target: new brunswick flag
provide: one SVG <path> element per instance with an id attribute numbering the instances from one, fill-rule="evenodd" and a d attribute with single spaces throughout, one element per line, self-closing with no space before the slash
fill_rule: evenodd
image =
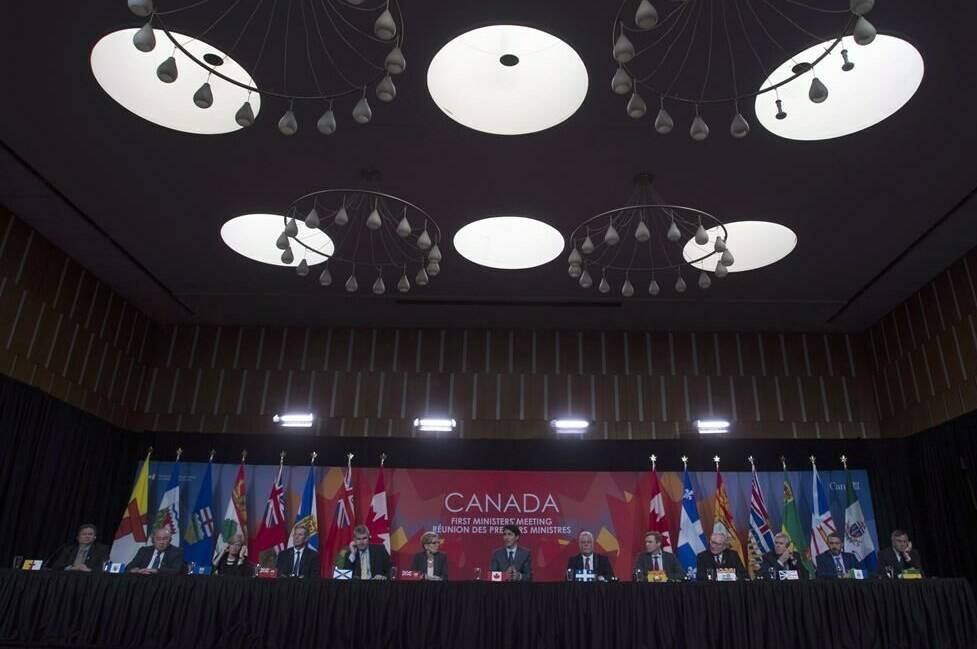
<path id="1" fill-rule="evenodd" d="M 149 518 L 148 508 L 149 504 L 148 486 L 149 480 L 149 466 L 152 450 L 150 450 L 137 477 L 128 503 L 119 526 L 116 532 L 110 553 L 110 561 L 129 563 L 140 547 L 145 546 L 148 540 L 147 525 Z"/>
<path id="2" fill-rule="evenodd" d="M 741 561 L 745 561 L 744 554 L 741 542 L 732 521 L 728 497 L 721 474 L 718 469 L 717 463 L 716 480 L 716 489 L 713 533 L 722 533 L 726 534 L 729 540 L 729 548 L 735 551 L 740 557 Z"/>

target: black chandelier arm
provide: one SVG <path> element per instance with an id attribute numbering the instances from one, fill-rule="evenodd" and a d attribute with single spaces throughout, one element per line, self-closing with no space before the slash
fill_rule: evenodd
<path id="1" fill-rule="evenodd" d="M 164 11 L 154 11 L 153 14 L 159 16 L 164 15 L 168 15 L 180 13 L 187 10 L 192 9 L 205 4 L 211 0 L 198 0 L 198 1 L 186 6 L 176 8 Z"/>
<path id="2" fill-rule="evenodd" d="M 242 40 L 250 25 L 257 13 L 263 5 L 264 0 L 258 0 L 249 16 L 237 37 L 227 52 L 228 55 L 233 54 L 241 40 Z M 257 66 L 264 49 L 264 45 L 267 41 L 270 28 L 270 22 L 269 20 L 268 30 L 266 30 L 261 49 L 259 51 Z"/>
<path id="3" fill-rule="evenodd" d="M 798 0 L 784 0 L 785 2 L 816 12 L 828 14 L 845 14 L 850 13 L 850 8 L 836 9 L 827 9 L 807 4 Z"/>
<path id="4" fill-rule="evenodd" d="M 329 5 L 324 0 L 320 0 L 323 10 L 333 29 L 343 43 L 359 58 L 366 64 L 376 70 L 383 70 L 382 66 L 378 66 L 371 61 L 364 55 L 348 40 L 343 32 L 339 27 L 328 9 Z M 358 29 L 354 27 L 355 31 L 359 34 L 371 39 L 377 40 L 376 37 L 364 34 Z M 333 7 L 333 9 L 342 19 L 346 20 L 339 11 Z M 334 67 L 338 67 L 332 58 L 330 55 L 330 62 L 333 63 Z M 323 47 L 325 47 L 325 41 L 323 40 Z M 386 43 L 390 43 L 387 41 L 380 41 Z"/>
<path id="5" fill-rule="evenodd" d="M 362 30 L 347 19 L 343 13 L 334 7 L 336 14 L 340 19 L 343 22 L 353 30 L 368 39 L 381 44 L 388 44 L 392 41 L 385 40 Z M 383 7 L 389 9 L 393 4 L 394 10 L 400 23 L 400 30 L 402 33 L 405 28 L 402 15 L 399 4 L 395 2 L 388 2 L 371 9 L 374 11 Z"/>
<path id="6" fill-rule="evenodd" d="M 315 9 L 315 5 L 312 6 L 313 20 L 322 50 L 333 69 L 342 80 L 350 87 L 351 91 L 360 90 L 359 86 L 349 79 L 335 61 L 327 45 L 320 26 L 318 14 Z M 329 18 L 328 10 L 324 4 L 320 3 L 327 18 Z"/>

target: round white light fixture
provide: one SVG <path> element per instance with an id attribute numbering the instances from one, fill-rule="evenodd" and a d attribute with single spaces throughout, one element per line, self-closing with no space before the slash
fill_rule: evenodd
<path id="1" fill-rule="evenodd" d="M 133 36 L 138 29 L 124 29 L 106 35 L 95 44 L 89 61 L 95 78 L 108 95 L 129 111 L 155 124 L 179 131 L 196 134 L 221 134 L 241 129 L 234 116 L 246 100 L 250 102 L 254 115 L 260 113 L 261 97 L 222 79 L 209 74 L 174 46 L 161 30 L 156 30 L 158 43 L 151 52 L 141 52 L 133 46 Z M 202 41 L 173 32 L 173 36 L 197 58 L 219 66 L 221 73 L 243 83 L 257 87 L 250 75 L 235 61 L 219 50 Z M 171 56 L 175 59 L 177 78 L 168 84 L 157 76 L 158 67 Z M 193 96 L 206 83 L 210 84 L 213 102 L 208 108 L 200 108 L 194 102 Z"/>
<path id="2" fill-rule="evenodd" d="M 541 221 L 530 218 L 514 216 L 501 216 L 482 219 L 465 225 L 454 235 L 453 244 L 457 252 L 473 263 L 492 268 L 509 270 L 533 268 L 550 262 L 561 254 L 565 246 L 563 236 L 555 228 Z"/>
<path id="3" fill-rule="evenodd" d="M 728 267 L 728 272 L 739 272 L 752 270 L 773 264 L 790 254 L 797 244 L 797 236 L 792 230 L 778 223 L 762 221 L 741 221 L 724 224 L 727 231 L 727 246 L 734 259 L 733 264 Z M 702 245 L 697 244 L 694 239 L 690 239 L 683 249 L 683 257 L 698 269 L 714 272 L 721 255 L 714 254 L 692 264 L 692 260 L 699 259 L 713 251 L 717 234 L 721 235 L 721 228 L 715 227 L 707 230 L 708 242 Z"/>
<path id="4" fill-rule="evenodd" d="M 538 132 L 559 124 L 573 115 L 583 102 L 588 88 L 587 71 L 579 55 L 564 41 L 548 33 L 528 27 L 512 25 L 493 25 L 472 30 L 451 40 L 436 53 L 428 69 L 427 80 L 430 93 L 438 107 L 456 122 L 475 130 L 498 135 L 517 135 Z"/>
<path id="5" fill-rule="evenodd" d="M 777 90 L 786 118 L 777 119 L 778 110 L 773 91 L 756 96 L 755 109 L 758 120 L 768 130 L 776 135 L 793 140 L 825 140 L 848 135 L 875 125 L 893 114 L 909 101 L 920 85 L 924 74 L 924 62 L 918 50 L 906 41 L 892 36 L 879 35 L 868 46 L 858 46 L 848 36 L 808 73 Z M 798 63 L 813 62 L 834 41 L 829 41 L 809 48 L 790 58 L 772 73 L 761 87 L 769 85 L 772 79 L 784 79 Z M 812 79 L 816 76 L 828 90 L 828 97 L 819 103 L 813 103 L 809 97 Z M 845 71 L 842 50 L 846 50 L 853 67 Z"/>
<path id="6" fill-rule="evenodd" d="M 326 233 L 319 229 L 308 229 L 302 220 L 296 220 L 298 231 L 297 238 L 325 254 L 320 254 L 299 246 L 295 246 L 293 262 L 286 264 L 281 260 L 282 250 L 276 247 L 275 242 L 284 229 L 283 215 L 257 213 L 238 216 L 227 221 L 221 228 L 221 236 L 226 245 L 239 254 L 250 259 L 272 265 L 296 267 L 303 258 L 309 266 L 321 263 L 334 253 L 334 242 Z"/>

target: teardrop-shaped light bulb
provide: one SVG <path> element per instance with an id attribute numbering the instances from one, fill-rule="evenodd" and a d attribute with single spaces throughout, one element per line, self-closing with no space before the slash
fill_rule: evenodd
<path id="1" fill-rule="evenodd" d="M 714 250 L 717 252 L 722 252 L 726 250 L 726 245 L 725 241 L 722 236 L 717 236 L 714 242 Z"/>
<path id="2" fill-rule="evenodd" d="M 371 212 L 366 221 L 366 225 L 369 229 L 374 230 L 378 230 L 382 224 L 382 220 L 377 208 L 374 208 Z"/>
<path id="3" fill-rule="evenodd" d="M 178 77 L 178 71 L 175 58 L 171 55 L 159 65 L 156 72 L 158 78 L 165 83 L 172 83 L 176 81 Z"/>
<path id="4" fill-rule="evenodd" d="M 740 139 L 747 136 L 750 131 L 750 125 L 741 113 L 737 112 L 732 121 L 730 127 L 730 134 L 735 138 Z"/>
<path id="5" fill-rule="evenodd" d="M 320 218 L 317 211 L 314 206 L 307 215 L 304 221 L 306 226 L 311 229 L 319 228 L 320 223 Z"/>
<path id="6" fill-rule="evenodd" d="M 296 274 L 303 277 L 309 275 L 309 267 L 306 259 L 304 257 L 296 267 Z"/>
<path id="7" fill-rule="evenodd" d="M 568 275 L 572 278 L 579 278 L 582 273 L 582 266 L 579 264 L 570 264 L 568 268 Z"/>
<path id="8" fill-rule="evenodd" d="M 699 288 L 704 290 L 709 288 L 712 284 L 711 279 L 706 271 L 700 271 L 698 280 L 698 284 Z"/>
<path id="9" fill-rule="evenodd" d="M 433 245 L 428 254 L 428 259 L 437 263 L 440 263 L 442 260 L 442 255 L 438 245 Z"/>
<path id="10" fill-rule="evenodd" d="M 828 89 L 820 79 L 815 76 L 812 80 L 809 91 L 809 99 L 814 103 L 823 103 L 828 97 Z"/>
<path id="11" fill-rule="evenodd" d="M 358 283 L 355 274 L 351 274 L 347 280 L 345 284 L 345 289 L 349 292 L 356 292 L 358 289 Z"/>
<path id="12" fill-rule="evenodd" d="M 694 239 L 697 245 L 703 246 L 707 244 L 709 239 L 708 233 L 702 224 L 700 223 L 695 233 Z"/>
<path id="13" fill-rule="evenodd" d="M 591 276 L 588 270 L 584 269 L 580 276 L 579 281 L 579 285 L 583 288 L 587 289 L 593 286 L 593 281 Z"/>
<path id="14" fill-rule="evenodd" d="M 850 0 L 850 10 L 854 15 L 862 16 L 870 12 L 874 6 L 876 0 Z"/>
<path id="15" fill-rule="evenodd" d="M 674 220 L 673 220 L 670 225 L 667 232 L 667 239 L 672 242 L 678 242 L 681 238 L 681 232 L 678 227 Z"/>
<path id="16" fill-rule="evenodd" d="M 155 36 L 151 21 L 145 23 L 133 36 L 133 43 L 137 50 L 144 52 L 150 52 L 155 48 L 156 42 Z"/>
<path id="17" fill-rule="evenodd" d="M 656 280 L 652 279 L 649 284 L 648 289 L 648 293 L 651 295 L 658 295 L 660 292 L 660 286 Z"/>
<path id="18" fill-rule="evenodd" d="M 581 253 L 575 246 L 568 257 L 568 263 L 572 265 L 575 264 L 582 264 L 583 259 Z"/>
<path id="19" fill-rule="evenodd" d="M 330 106 L 317 121 L 317 130 L 324 135 L 332 135 L 337 130 L 337 124 L 335 114 Z"/>
<path id="20" fill-rule="evenodd" d="M 386 288 L 382 276 L 379 276 L 374 283 L 372 287 L 373 293 L 379 295 L 385 293 Z"/>
<path id="21" fill-rule="evenodd" d="M 622 95 L 628 94 L 632 89 L 633 86 L 631 78 L 628 74 L 622 67 L 619 67 L 612 78 L 611 84 L 612 90 L 615 94 Z"/>
<path id="22" fill-rule="evenodd" d="M 294 262 L 294 256 L 293 252 L 290 248 L 286 248 L 283 252 L 280 258 L 283 264 L 290 265 Z"/>
<path id="23" fill-rule="evenodd" d="M 152 0 L 128 0 L 127 4 L 130 11 L 137 16 L 142 17 L 147 17 L 154 12 L 154 8 Z"/>
<path id="24" fill-rule="evenodd" d="M 609 224 L 604 236 L 604 242 L 609 245 L 615 245 L 619 242 L 620 238 L 618 233 L 612 222 Z"/>
<path id="25" fill-rule="evenodd" d="M 644 116 L 647 111 L 647 106 L 645 102 L 636 91 L 632 93 L 627 105 L 627 114 L 634 119 L 638 119 Z"/>
<path id="26" fill-rule="evenodd" d="M 440 267 L 439 263 L 433 261 L 429 261 L 426 267 L 427 274 L 431 277 L 437 276 L 440 272 Z"/>
<path id="27" fill-rule="evenodd" d="M 417 244 L 418 248 L 422 250 L 427 250 L 432 246 L 432 241 L 426 227 L 418 237 Z"/>
<path id="28" fill-rule="evenodd" d="M 278 123 L 278 128 L 281 133 L 287 136 L 294 135 L 298 129 L 298 123 L 295 115 L 292 109 L 290 108 L 283 114 Z"/>
<path id="29" fill-rule="evenodd" d="M 624 297 L 630 297 L 634 295 L 634 285 L 626 278 L 622 286 L 621 292 Z"/>
<path id="30" fill-rule="evenodd" d="M 320 285 L 325 286 L 329 286 L 332 282 L 332 278 L 331 274 L 328 269 L 329 268 L 324 268 L 319 276 L 319 281 Z"/>
<path id="31" fill-rule="evenodd" d="M 391 40 L 397 35 L 397 27 L 393 17 L 389 9 L 385 9 L 376 20 L 374 24 L 374 32 L 376 36 L 384 40 Z"/>
<path id="32" fill-rule="evenodd" d="M 366 124 L 372 119 L 372 111 L 368 102 L 365 96 L 362 96 L 354 107 L 352 114 L 355 121 L 360 124 Z"/>
<path id="33" fill-rule="evenodd" d="M 286 222 L 285 230 L 285 234 L 290 237 L 296 237 L 298 233 L 298 227 L 294 217 Z"/>
<path id="34" fill-rule="evenodd" d="M 379 99 L 384 102 L 391 102 L 396 96 L 396 88 L 391 78 L 388 73 L 377 85 L 375 91 L 378 98 Z"/>
<path id="35" fill-rule="evenodd" d="M 346 225 L 349 221 L 349 216 L 345 204 L 344 200 L 336 214 L 334 218 L 334 223 L 338 226 L 342 226 Z"/>
<path id="36" fill-rule="evenodd" d="M 405 272 L 402 276 L 398 282 L 397 286 L 397 290 L 402 293 L 407 293 L 410 289 L 410 283 Z"/>
<path id="37" fill-rule="evenodd" d="M 384 62 L 384 66 L 387 73 L 393 75 L 402 74 L 406 67 L 406 61 L 399 46 L 395 46 L 388 54 Z"/>
<path id="38" fill-rule="evenodd" d="M 613 58 L 620 63 L 628 63 L 634 58 L 635 52 L 634 45 L 623 31 L 618 37 L 613 48 Z"/>
<path id="39" fill-rule="evenodd" d="M 398 224 L 397 229 L 397 233 L 401 238 L 405 238 L 409 236 L 411 232 L 411 227 L 405 212 Z"/>
<path id="40" fill-rule="evenodd" d="M 255 117 L 252 106 L 249 101 L 245 101 L 235 114 L 235 120 L 238 125 L 245 128 L 252 126 L 255 122 Z"/>
<path id="41" fill-rule="evenodd" d="M 641 29 L 647 30 L 655 27 L 658 23 L 659 18 L 658 13 L 654 6 L 647 0 L 641 0 L 635 15 L 635 24 Z"/>
<path id="42" fill-rule="evenodd" d="M 645 243 L 649 240 L 651 235 L 649 229 L 644 220 L 641 220 L 636 228 L 635 233 L 635 239 L 639 242 Z"/>
<path id="43" fill-rule="evenodd" d="M 276 248 L 283 250 L 289 247 L 289 243 L 287 233 L 283 231 L 276 240 Z"/>
<path id="44" fill-rule="evenodd" d="M 415 277 L 415 283 L 419 286 L 423 286 L 428 284 L 429 278 L 427 273 L 424 268 L 420 268 L 417 273 Z"/>
<path id="45" fill-rule="evenodd" d="M 714 273 L 716 278 L 723 278 L 727 276 L 729 271 L 727 267 L 721 263 L 717 263 L 717 265 Z"/>
<path id="46" fill-rule="evenodd" d="M 690 128 L 690 136 L 695 141 L 703 141 L 709 136 L 709 127 L 700 115 L 696 115 Z"/>
<path id="47" fill-rule="evenodd" d="M 734 265 L 734 258 L 730 250 L 728 248 L 721 254 L 720 262 L 724 265 L 728 267 Z"/>
<path id="48" fill-rule="evenodd" d="M 195 93 L 193 97 L 194 104 L 201 109 L 206 109 L 212 106 L 213 102 L 213 95 L 211 87 L 209 83 L 205 82 Z"/>
<path id="49" fill-rule="evenodd" d="M 853 36 L 856 43 L 863 46 L 873 42 L 877 34 L 875 27 L 864 16 L 860 16 L 856 22 L 853 32 Z"/>
<path id="50" fill-rule="evenodd" d="M 590 254 L 594 252 L 595 247 L 593 242 L 589 234 L 588 234 L 582 244 L 580 250 L 585 254 Z"/>
<path id="51" fill-rule="evenodd" d="M 656 118 L 654 127 L 657 132 L 664 135 L 670 133 L 674 127 L 674 120 L 666 110 L 662 107 L 660 109 Z"/>
<path id="52" fill-rule="evenodd" d="M 609 283 L 606 278 L 607 277 L 602 277 L 602 278 L 598 286 L 599 293 L 605 294 L 609 292 L 611 287 Z"/>
<path id="53" fill-rule="evenodd" d="M 680 275 L 676 281 L 674 287 L 677 293 L 684 293 L 687 287 L 685 280 Z"/>

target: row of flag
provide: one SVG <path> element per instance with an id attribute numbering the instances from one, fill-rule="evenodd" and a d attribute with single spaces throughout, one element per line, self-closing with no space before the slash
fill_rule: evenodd
<path id="1" fill-rule="evenodd" d="M 748 525 L 747 546 L 745 553 L 731 515 L 728 497 L 716 457 L 716 486 L 713 533 L 722 532 L 730 539 L 730 549 L 736 551 L 752 575 L 759 567 L 763 554 L 774 549 L 774 534 L 755 466 L 750 458 L 752 469 L 752 483 Z M 683 477 L 683 489 L 677 549 L 673 547 L 663 492 L 652 457 L 652 467 L 648 530 L 661 533 L 663 550 L 675 553 L 684 570 L 694 569 L 697 555 L 706 549 L 707 543 L 699 513 L 696 497 L 686 464 Z M 813 567 L 813 558 L 828 550 L 828 535 L 838 532 L 830 510 L 827 494 L 812 457 L 812 513 L 809 531 L 805 532 L 800 520 L 794 492 L 785 465 L 783 477 L 783 519 L 780 531 L 789 537 L 791 551 L 798 552 L 809 569 Z M 862 562 L 876 551 L 844 458 L 846 484 L 846 504 L 844 526 L 845 551 L 853 553 Z"/>
<path id="2" fill-rule="evenodd" d="M 162 527 L 170 531 L 173 545 L 181 546 L 185 562 L 200 566 L 212 564 L 223 554 L 234 537 L 240 535 L 242 542 L 241 555 L 263 565 L 273 565 L 276 554 L 293 544 L 286 516 L 286 489 L 283 483 L 284 453 L 265 505 L 265 509 L 256 534 L 249 537 L 246 504 L 246 454 L 242 458 L 222 519 L 215 521 L 213 511 L 212 453 L 203 477 L 194 506 L 181 530 L 180 451 L 154 513 L 150 516 L 149 497 L 150 451 L 142 464 L 111 548 L 110 561 L 128 563 L 140 547 L 150 544 L 153 531 Z M 330 558 L 335 557 L 350 543 L 356 522 L 352 478 L 352 454 L 350 454 L 329 530 L 321 550 Z M 304 525 L 309 531 L 308 546 L 320 551 L 319 522 L 314 473 L 314 452 L 295 517 L 295 525 Z M 387 497 L 381 460 L 381 468 L 365 523 L 371 534 L 371 542 L 384 544 L 390 551 L 390 524 L 387 508 Z M 331 576 L 333 561 L 324 559 L 321 563 L 323 576 Z"/>

